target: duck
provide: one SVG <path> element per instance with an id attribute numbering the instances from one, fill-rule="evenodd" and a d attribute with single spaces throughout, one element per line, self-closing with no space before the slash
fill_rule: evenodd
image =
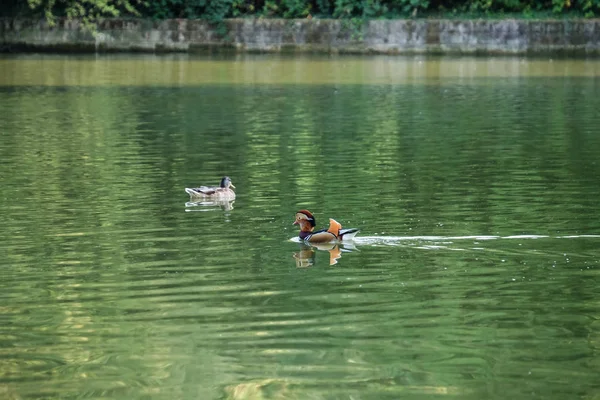
<path id="1" fill-rule="evenodd" d="M 235 188 L 231 180 L 228 176 L 225 176 L 221 179 L 219 187 L 213 186 L 202 186 L 194 188 L 185 188 L 186 193 L 187 193 L 193 198 L 213 199 L 222 200 L 234 200 L 236 196 L 235 192 L 230 188 Z"/>
<path id="2" fill-rule="evenodd" d="M 309 210 L 304 209 L 296 212 L 293 225 L 299 225 L 300 228 L 299 239 L 312 243 L 322 243 L 344 241 L 353 240 L 354 236 L 359 232 L 359 228 L 354 228 L 342 229 L 342 225 L 332 218 L 328 219 L 330 223 L 329 228 L 321 230 L 315 232 L 314 229 L 316 225 L 315 217 Z"/>

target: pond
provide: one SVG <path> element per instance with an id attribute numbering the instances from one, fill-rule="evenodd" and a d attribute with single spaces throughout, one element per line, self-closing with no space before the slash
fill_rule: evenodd
<path id="1" fill-rule="evenodd" d="M 236 56 L 78 56 L 22 55 L 0 57 L 0 226 L 0 397 L 7 399 L 404 399 L 428 398 L 489 399 L 535 399 L 597 398 L 600 394 L 600 215 L 598 211 L 600 195 L 600 61 L 529 58 L 339 57 L 254 55 Z M 298 243 L 294 215 L 299 208 L 313 211 L 318 227 L 326 227 L 329 217 L 361 230 L 353 244 L 312 247 Z M 183 188 L 217 184 L 224 175 L 231 176 L 238 197 L 232 202 L 199 202 L 191 200 Z"/>

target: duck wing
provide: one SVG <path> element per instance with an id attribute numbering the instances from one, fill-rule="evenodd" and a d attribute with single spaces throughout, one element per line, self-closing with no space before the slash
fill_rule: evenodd
<path id="1" fill-rule="evenodd" d="M 198 192 L 208 195 L 213 194 L 217 191 L 218 187 L 217 187 L 202 186 L 195 189 Z"/>
<path id="2" fill-rule="evenodd" d="M 202 186 L 194 188 L 185 188 L 185 190 L 188 194 L 193 195 L 210 195 L 214 194 L 217 190 L 218 188 L 216 187 Z"/>

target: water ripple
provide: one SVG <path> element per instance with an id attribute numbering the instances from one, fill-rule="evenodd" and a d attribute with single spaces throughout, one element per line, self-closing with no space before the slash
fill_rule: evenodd
<path id="1" fill-rule="evenodd" d="M 549 70 L 590 67 L 593 63 L 504 60 L 390 60 L 385 58 L 277 60 L 278 77 L 267 85 L 208 82 L 220 67 L 249 72 L 272 66 L 269 57 L 211 60 L 135 58 L 77 59 L 31 59 L 1 79 L 21 78 L 0 88 L 0 175 L 2 179 L 0 249 L 0 398 L 212 399 L 257 398 L 369 398 L 378 399 L 441 395 L 468 398 L 593 398 L 597 391 L 598 297 L 600 223 L 593 215 L 597 205 L 600 147 L 597 79 L 585 75 L 544 77 Z M 287 238 L 298 235 L 292 215 L 305 207 L 314 212 L 320 228 L 330 216 L 362 231 L 352 244 L 309 246 Z M 236 203 L 191 202 L 183 187 L 215 183 L 227 173 L 237 186 Z M 174 78 L 155 71 L 211 69 L 192 85 L 131 85 L 131 72 L 143 65 L 137 83 Z M 518 63 L 519 79 L 456 74 L 457 68 L 476 65 L 499 70 Z M 390 86 L 387 72 L 367 85 L 364 72 L 391 64 L 419 67 Z M 60 87 L 48 71 L 57 68 L 74 74 Z M 318 70 L 321 84 L 304 85 L 289 76 L 310 77 Z M 101 66 L 101 79 L 94 84 L 93 66 Z M 30 86 L 39 77 L 49 85 Z M 343 72 L 341 80 L 332 78 L 331 71 Z M 281 66 L 293 67 L 287 79 Z M 416 73 L 424 79 L 404 79 Z"/>

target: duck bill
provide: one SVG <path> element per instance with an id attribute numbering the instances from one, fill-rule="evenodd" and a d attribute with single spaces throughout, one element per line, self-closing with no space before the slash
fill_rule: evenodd
<path id="1" fill-rule="evenodd" d="M 294 221 L 293 224 L 293 225 L 297 225 L 300 223 L 298 221 Z"/>
<path id="2" fill-rule="evenodd" d="M 230 182 L 230 187 L 231 187 L 235 189 L 236 187 L 231 183 Z"/>

